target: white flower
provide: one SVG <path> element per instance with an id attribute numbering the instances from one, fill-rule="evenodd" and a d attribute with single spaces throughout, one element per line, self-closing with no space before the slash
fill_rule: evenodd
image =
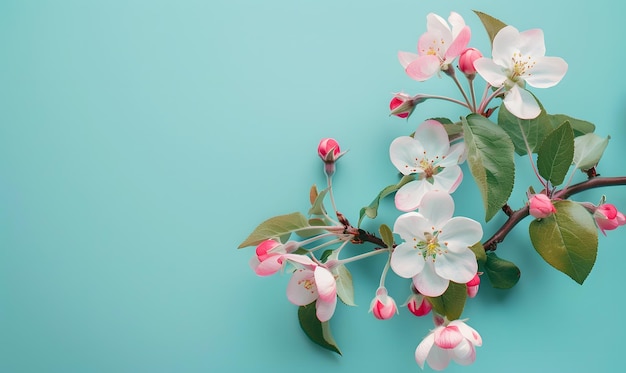
<path id="1" fill-rule="evenodd" d="M 312 261 L 308 257 L 302 256 L 290 256 L 289 259 L 302 264 L 304 268 L 295 270 L 287 286 L 287 296 L 289 301 L 298 306 L 305 306 L 315 301 L 317 318 L 322 322 L 328 321 L 334 313 L 337 301 L 337 287 L 335 278 L 329 269 Z"/>
<path id="2" fill-rule="evenodd" d="M 433 370 L 442 370 L 446 368 L 451 360 L 463 365 L 468 365 L 474 362 L 476 355 L 475 346 L 482 346 L 482 340 L 477 331 L 466 324 L 461 320 L 455 320 L 447 323 L 442 320 L 440 324 L 427 336 L 422 341 L 416 349 L 415 354 L 416 363 L 423 369 L 425 361 Z"/>
<path id="3" fill-rule="evenodd" d="M 394 225 L 393 231 L 405 241 L 395 248 L 391 257 L 391 267 L 395 273 L 402 277 L 411 278 L 415 287 L 419 293 L 432 297 L 440 296 L 448 287 L 450 280 L 459 283 L 467 283 L 476 275 L 478 267 L 475 255 L 469 247 L 480 240 L 483 233 L 481 225 L 477 222 L 471 219 L 463 217 L 452 217 L 454 209 L 454 203 L 452 199 L 447 193 L 439 191 L 431 191 L 424 196 L 419 212 L 408 212 L 398 217 Z"/>
<path id="4" fill-rule="evenodd" d="M 464 144 L 460 143 L 450 146 L 447 133 L 442 124 L 434 120 L 427 120 L 421 124 L 415 132 L 414 137 L 404 136 L 395 139 L 390 146 L 390 158 L 395 167 L 404 175 L 416 174 L 417 179 L 402 186 L 395 194 L 395 200 L 396 208 L 402 211 L 411 211 L 418 208 L 424 194 L 433 190 L 441 190 L 451 194 L 457 188 L 462 179 L 462 171 L 458 164 L 464 152 Z"/>
<path id="5" fill-rule="evenodd" d="M 495 87 L 504 87 L 506 91 L 503 103 L 512 114 L 522 119 L 532 119 L 538 116 L 541 111 L 539 106 L 533 95 L 524 89 L 525 83 L 536 88 L 547 88 L 558 84 L 567 71 L 568 65 L 561 57 L 545 57 L 545 50 L 544 35 L 542 29 L 534 29 L 521 32 L 511 26 L 506 26 L 497 33 L 493 40 L 492 59 L 486 58 L 477 59 L 473 64 L 477 71 L 489 84 Z"/>

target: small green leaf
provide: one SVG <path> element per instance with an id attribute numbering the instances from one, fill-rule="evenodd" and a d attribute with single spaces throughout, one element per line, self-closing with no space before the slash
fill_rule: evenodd
<path id="1" fill-rule="evenodd" d="M 356 306 L 354 296 L 354 289 L 352 277 L 351 273 L 345 265 L 340 265 L 332 269 L 333 273 L 336 277 L 337 295 L 341 301 L 345 304 L 349 306 Z"/>
<path id="2" fill-rule="evenodd" d="M 478 11 L 474 10 L 474 13 L 478 16 L 482 23 L 490 39 L 492 44 L 495 36 L 502 28 L 506 26 L 506 24 L 499 20 L 485 13 Z"/>
<path id="3" fill-rule="evenodd" d="M 488 222 L 506 203 L 512 191 L 515 177 L 514 146 L 506 132 L 486 118 L 477 114 L 469 114 L 463 121 L 465 143 L 468 148 L 468 154 L 467 159 L 471 173 L 477 184 L 482 196 L 485 209 L 485 218 Z"/>
<path id="4" fill-rule="evenodd" d="M 327 249 L 329 250 L 325 250 L 321 255 L 319 260 L 323 263 L 326 263 L 330 256 L 332 255 L 334 251 L 331 249 Z"/>
<path id="5" fill-rule="evenodd" d="M 528 148 L 534 153 L 547 136 L 556 128 L 553 124 L 550 116 L 546 113 L 541 104 L 537 101 L 540 105 L 541 111 L 540 115 L 536 118 L 532 119 L 521 119 L 510 113 L 503 104 L 501 104 L 498 115 L 498 125 L 507 132 L 515 147 L 515 152 L 519 155 L 527 155 L 527 150 L 526 143 L 528 143 Z"/>
<path id="6" fill-rule="evenodd" d="M 516 285 L 519 280 L 521 273 L 518 267 L 514 263 L 500 258 L 493 252 L 486 253 L 486 262 L 484 266 L 484 269 L 493 287 L 501 289 L 509 289 Z"/>
<path id="7" fill-rule="evenodd" d="M 552 122 L 553 129 L 559 126 L 564 122 L 568 121 L 572 127 L 575 136 L 580 136 L 589 133 L 594 132 L 596 126 L 590 122 L 578 119 L 562 114 L 550 114 L 548 116 Z"/>
<path id="8" fill-rule="evenodd" d="M 448 320 L 454 320 L 460 318 L 466 302 L 467 296 L 467 288 L 466 284 L 460 284 L 450 281 L 448 288 L 440 297 L 427 297 L 433 308 L 438 314 L 446 316 Z"/>
<path id="9" fill-rule="evenodd" d="M 565 122 L 549 134 L 544 140 L 538 150 L 537 163 L 537 168 L 540 175 L 551 182 L 553 186 L 560 185 L 563 181 L 572 163 L 574 152 L 574 136 L 573 131 L 569 122 Z"/>
<path id="10" fill-rule="evenodd" d="M 573 162 L 576 168 L 585 171 L 593 167 L 595 167 L 601 158 L 607 146 L 610 139 L 610 136 L 603 138 L 593 133 L 588 133 L 584 135 L 574 138 L 574 153 Z"/>
<path id="11" fill-rule="evenodd" d="M 480 266 L 484 265 L 487 259 L 485 250 L 483 245 L 481 242 L 477 242 L 477 243 L 469 247 L 474 253 L 476 257 L 478 265 Z"/>
<path id="12" fill-rule="evenodd" d="M 324 215 L 325 213 L 324 204 L 323 206 L 324 199 L 329 190 L 328 191 L 328 187 L 318 194 L 316 193 L 312 203 L 312 207 L 309 210 L 308 214 L 311 215 Z M 311 196 L 313 196 L 312 193 Z"/>
<path id="13" fill-rule="evenodd" d="M 379 228 L 379 232 L 383 241 L 384 241 L 387 247 L 388 248 L 392 248 L 394 244 L 394 239 L 393 234 L 388 225 L 382 224 Z"/>
<path id="14" fill-rule="evenodd" d="M 401 187 L 414 179 L 414 175 L 406 175 L 396 184 L 385 187 L 375 198 L 368 206 L 361 208 L 359 217 L 358 226 L 360 226 L 362 219 L 366 216 L 372 219 L 376 218 L 378 212 L 378 208 L 381 200 L 385 197 L 397 191 Z"/>
<path id="15" fill-rule="evenodd" d="M 553 202 L 557 212 L 546 218 L 532 221 L 529 227 L 529 231 L 532 244 L 545 261 L 558 270 L 566 274 L 581 285 L 589 274 L 596 260 L 598 241 L 597 229 L 592 216 L 584 207 L 573 201 L 564 200 Z"/>
<path id="16" fill-rule="evenodd" d="M 301 328 L 311 341 L 326 349 L 337 353 L 341 356 L 341 353 L 331 333 L 329 323 L 328 321 L 324 322 L 320 322 L 316 315 L 316 311 L 315 302 L 313 302 L 308 305 L 299 307 L 298 312 L 298 317 Z"/>
<path id="17" fill-rule="evenodd" d="M 258 245 L 261 242 L 266 239 L 279 237 L 286 240 L 293 231 L 310 226 L 309 225 L 307 219 L 304 215 L 298 212 L 282 215 L 268 219 L 260 224 L 238 247 L 239 248 Z"/>

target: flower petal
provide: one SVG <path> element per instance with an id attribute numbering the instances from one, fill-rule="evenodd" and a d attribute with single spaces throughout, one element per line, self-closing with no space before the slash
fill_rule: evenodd
<path id="1" fill-rule="evenodd" d="M 567 72 L 568 68 L 568 64 L 560 57 L 540 57 L 535 59 L 537 64 L 530 70 L 530 74 L 524 76 L 525 81 L 532 87 L 541 88 L 549 88 L 559 83 Z"/>
<path id="2" fill-rule="evenodd" d="M 464 217 L 453 217 L 447 221 L 445 225 L 440 226 L 441 233 L 439 235 L 440 242 L 444 240 L 449 250 L 453 252 L 457 252 L 465 251 L 470 246 L 481 240 L 483 235 L 483 230 L 481 224 L 472 219 Z"/>
<path id="3" fill-rule="evenodd" d="M 428 335 L 420 342 L 415 351 L 415 358 L 418 365 L 423 369 L 427 358 L 434 344 L 434 334 L 432 332 Z"/>
<path id="4" fill-rule="evenodd" d="M 407 52 L 403 51 L 399 51 L 398 54 L 398 58 L 400 63 L 403 67 L 405 70 L 409 64 L 419 57 L 419 55 L 415 53 Z"/>
<path id="5" fill-rule="evenodd" d="M 454 320 L 448 325 L 453 325 L 457 327 L 463 336 L 474 345 L 478 346 L 482 346 L 482 339 L 479 333 L 474 329 L 461 320 Z"/>
<path id="6" fill-rule="evenodd" d="M 428 159 L 431 160 L 436 156 L 440 157 L 448 154 L 450 148 L 448 135 L 443 125 L 439 122 L 435 120 L 426 120 L 418 126 L 415 132 L 414 137 L 420 144 L 425 152 Z M 425 154 L 420 154 L 421 159 Z"/>
<path id="7" fill-rule="evenodd" d="M 402 186 L 396 193 L 394 199 L 396 208 L 401 211 L 413 211 L 419 207 L 423 197 L 426 193 L 434 189 L 434 185 L 425 180 L 414 180 Z"/>
<path id="8" fill-rule="evenodd" d="M 308 305 L 317 299 L 318 295 L 314 280 L 314 275 L 312 270 L 302 270 L 302 269 L 294 272 L 287 286 L 287 297 L 289 301 L 296 305 L 301 306 Z"/>
<path id="9" fill-rule="evenodd" d="M 452 60 L 460 55 L 462 51 L 466 49 L 468 44 L 471 37 L 471 31 L 469 27 L 465 25 L 461 30 L 450 45 L 447 50 L 445 54 L 445 59 L 449 64 Z"/>
<path id="10" fill-rule="evenodd" d="M 441 349 L 434 345 L 431 349 L 429 354 L 427 358 L 427 362 L 430 367 L 435 370 L 444 370 L 448 365 L 451 359 L 451 353 L 447 350 Z"/>
<path id="11" fill-rule="evenodd" d="M 390 159 L 393 165 L 404 175 L 423 172 L 423 169 L 416 163 L 416 158 L 422 159 L 425 150 L 420 141 L 408 136 L 402 136 L 393 140 L 390 146 L 389 151 Z"/>
<path id="12" fill-rule="evenodd" d="M 320 298 L 324 301 L 328 302 L 336 298 L 336 282 L 334 277 L 332 273 L 327 269 L 321 266 L 317 266 L 314 271 L 315 284 Z"/>
<path id="13" fill-rule="evenodd" d="M 521 119 L 534 119 L 541 113 L 541 109 L 534 97 L 527 91 L 515 85 L 506 94 L 503 102 L 508 111 L 512 113 L 515 116 Z"/>
<path id="14" fill-rule="evenodd" d="M 497 64 L 491 59 L 483 57 L 478 59 L 474 61 L 474 66 L 478 74 L 490 84 L 495 87 L 501 87 L 508 78 L 507 71 L 505 67 Z"/>
<path id="15" fill-rule="evenodd" d="M 446 326 L 445 328 L 439 329 L 434 332 L 435 338 L 435 345 L 443 349 L 452 349 L 459 345 L 464 338 L 463 336 L 455 326 Z"/>
<path id="16" fill-rule="evenodd" d="M 322 322 L 328 321 L 334 313 L 336 307 L 337 299 L 336 297 L 331 301 L 325 301 L 321 299 L 321 298 L 317 300 L 316 305 L 316 315 L 318 319 Z"/>
<path id="17" fill-rule="evenodd" d="M 432 227 L 428 227 L 428 232 L 433 232 L 433 226 L 438 229 L 446 224 L 453 215 L 454 209 L 454 201 L 448 193 L 444 191 L 430 191 L 424 195 L 420 208 L 420 212 L 430 223 Z"/>
<path id="18" fill-rule="evenodd" d="M 495 64 L 508 68 L 512 67 L 513 63 L 511 59 L 514 54 L 518 52 L 518 47 L 520 43 L 520 32 L 514 27 L 509 25 L 502 28 L 494 37 L 492 51 L 492 57 Z M 476 61 L 475 66 L 476 68 Z"/>
<path id="19" fill-rule="evenodd" d="M 421 294 L 432 297 L 440 296 L 448 288 L 449 280 L 441 277 L 435 272 L 434 265 L 430 259 L 425 262 L 424 268 L 418 274 L 413 277 L 413 283 L 416 288 Z"/>
<path id="20" fill-rule="evenodd" d="M 423 232 L 429 230 L 431 225 L 427 219 L 422 214 L 415 212 L 408 212 L 399 216 L 394 223 L 393 232 L 399 235 L 403 240 L 412 242 L 415 237 L 421 240 L 425 239 Z"/>
<path id="21" fill-rule="evenodd" d="M 461 343 L 451 351 L 451 356 L 453 360 L 457 363 L 461 365 L 469 365 L 474 362 L 476 357 L 476 353 L 474 345 L 470 343 L 464 338 Z"/>
<path id="22" fill-rule="evenodd" d="M 405 70 L 408 75 L 412 78 L 418 81 L 424 81 L 430 78 L 436 74 L 440 69 L 440 64 L 439 57 L 434 55 L 421 55 L 407 66 Z"/>
<path id="23" fill-rule="evenodd" d="M 409 278 L 413 277 L 424 269 L 425 262 L 424 258 L 419 250 L 413 248 L 413 243 L 406 242 L 399 245 L 395 248 L 391 256 L 390 265 L 393 271 L 400 277 Z"/>
<path id="24" fill-rule="evenodd" d="M 448 18 L 448 21 L 452 27 L 452 35 L 453 39 L 456 39 L 459 34 L 466 26 L 464 20 L 460 14 L 455 12 L 451 12 Z"/>
<path id="25" fill-rule="evenodd" d="M 444 191 L 448 193 L 453 193 L 461 183 L 463 176 L 461 168 L 457 165 L 453 165 L 445 168 L 437 174 L 433 176 L 434 183 L 433 184 L 433 190 L 439 190 Z"/>
<path id="26" fill-rule="evenodd" d="M 540 29 L 531 29 L 519 33 L 518 46 L 519 51 L 524 57 L 529 56 L 533 58 L 543 57 L 546 51 L 543 31 Z"/>
<path id="27" fill-rule="evenodd" d="M 478 267 L 475 255 L 470 249 L 466 249 L 464 252 L 456 253 L 450 251 L 444 254 L 438 254 L 434 266 L 437 276 L 458 283 L 467 283 L 477 274 Z"/>
<path id="28" fill-rule="evenodd" d="M 260 276 L 268 276 L 274 274 L 280 270 L 283 266 L 284 260 L 282 255 L 273 255 L 258 264 L 255 269 L 255 273 Z"/>

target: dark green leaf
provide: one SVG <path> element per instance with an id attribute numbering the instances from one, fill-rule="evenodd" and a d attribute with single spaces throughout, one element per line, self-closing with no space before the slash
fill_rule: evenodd
<path id="1" fill-rule="evenodd" d="M 505 289 L 509 289 L 516 285 L 520 277 L 521 273 L 518 267 L 514 263 L 500 258 L 493 252 L 486 253 L 486 262 L 484 266 L 485 272 L 494 288 Z"/>
<path id="2" fill-rule="evenodd" d="M 515 177 L 514 147 L 506 132 L 486 118 L 477 114 L 470 114 L 463 121 L 465 143 L 468 149 L 467 159 L 471 173 L 477 184 L 482 196 L 485 209 L 485 218 L 488 222 L 506 203 L 512 191 Z"/>
<path id="3" fill-rule="evenodd" d="M 590 213 L 582 206 L 575 202 L 565 200 L 553 202 L 557 212 L 546 218 L 532 221 L 529 227 L 529 231 L 532 244 L 545 261 L 558 270 L 564 273 L 580 284 L 584 282 L 594 265 L 597 253 L 598 239 L 597 229 Z"/>
<path id="4" fill-rule="evenodd" d="M 466 284 L 460 284 L 450 281 L 448 288 L 440 297 L 427 297 L 433 308 L 438 314 L 446 316 L 448 320 L 454 320 L 460 318 L 466 302 L 467 296 L 467 288 Z"/>
<path id="5" fill-rule="evenodd" d="M 590 122 L 578 119 L 562 114 L 552 114 L 548 116 L 552 122 L 552 126 L 555 128 L 567 121 L 571 124 L 575 137 L 583 135 L 589 133 L 594 132 L 596 126 Z"/>
<path id="6" fill-rule="evenodd" d="M 537 167 L 540 175 L 551 182 L 554 186 L 559 185 L 563 182 L 566 175 L 571 166 L 574 154 L 574 136 L 573 131 L 569 122 L 564 122 L 544 139 L 537 152 Z"/>
<path id="7" fill-rule="evenodd" d="M 387 246 L 387 248 L 392 248 L 394 243 L 394 239 L 393 234 L 391 230 L 387 225 L 383 224 L 379 227 L 379 232 L 381 235 L 382 240 L 384 241 Z"/>
<path id="8" fill-rule="evenodd" d="M 499 20 L 485 13 L 478 11 L 474 10 L 474 13 L 478 16 L 482 23 L 490 39 L 492 44 L 495 36 L 502 28 L 506 26 L 506 24 Z"/>
<path id="9" fill-rule="evenodd" d="M 378 208 L 381 200 L 385 197 L 397 191 L 401 187 L 405 184 L 415 179 L 413 175 L 406 175 L 408 176 L 403 176 L 401 180 L 396 184 L 385 187 L 368 206 L 361 208 L 359 217 L 358 226 L 360 226 L 362 219 L 366 216 L 372 219 L 376 218 L 378 212 Z"/>
<path id="10" fill-rule="evenodd" d="M 309 226 L 307 219 L 304 215 L 298 212 L 282 215 L 270 218 L 259 225 L 237 248 L 240 248 L 257 245 L 265 239 L 274 238 L 278 238 L 287 239 L 292 232 L 299 229 L 304 228 Z"/>
<path id="11" fill-rule="evenodd" d="M 553 123 L 550 117 L 545 111 L 539 102 L 541 109 L 541 114 L 536 118 L 528 120 L 519 118 L 509 112 L 504 105 L 501 104 L 498 115 L 498 125 L 507 132 L 513 143 L 517 154 L 522 155 L 527 154 L 526 141 L 532 153 L 534 153 L 543 141 L 556 127 Z"/>
<path id="12" fill-rule="evenodd" d="M 326 250 L 325 250 L 320 257 L 319 261 L 320 260 L 323 263 L 327 262 L 327 261 L 330 256 L 334 251 L 330 249 Z"/>
<path id="13" fill-rule="evenodd" d="M 316 315 L 316 311 L 315 302 L 305 306 L 300 306 L 298 310 L 298 317 L 300 325 L 305 334 L 309 337 L 310 340 L 324 348 L 342 355 L 331 333 L 329 323 L 328 321 L 324 322 L 320 322 Z"/>

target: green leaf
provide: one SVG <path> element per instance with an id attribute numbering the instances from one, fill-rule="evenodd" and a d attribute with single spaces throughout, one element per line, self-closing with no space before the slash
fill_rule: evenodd
<path id="1" fill-rule="evenodd" d="M 574 139 L 574 153 L 573 162 L 576 168 L 585 171 L 593 167 L 595 167 L 601 158 L 607 146 L 610 139 L 610 136 L 603 138 L 593 133 L 588 133 L 583 135 L 579 136 Z"/>
<path id="2" fill-rule="evenodd" d="M 493 252 L 486 253 L 486 262 L 484 266 L 484 269 L 493 287 L 501 289 L 509 289 L 516 285 L 519 280 L 521 273 L 518 267 L 514 263 L 500 258 Z"/>
<path id="3" fill-rule="evenodd" d="M 329 190 L 328 187 L 318 194 L 317 195 L 317 190 L 315 190 L 315 196 L 312 192 L 311 194 L 311 199 L 313 200 L 312 205 L 312 206 L 309 210 L 308 214 L 311 215 L 324 215 L 325 213 L 324 204 L 323 206 L 324 199 Z M 315 198 L 313 198 L 314 195 Z"/>
<path id="4" fill-rule="evenodd" d="M 482 196 L 485 209 L 485 218 L 488 222 L 507 202 L 513 188 L 515 174 L 514 151 L 514 146 L 506 132 L 486 118 L 476 114 L 469 114 L 463 121 L 465 143 L 468 148 L 468 154 L 467 159 L 471 173 L 477 184 Z"/>
<path id="5" fill-rule="evenodd" d="M 506 26 L 506 24 L 499 20 L 485 13 L 478 11 L 474 10 L 474 13 L 478 16 L 482 23 L 490 39 L 492 44 L 495 36 L 502 28 Z"/>
<path id="6" fill-rule="evenodd" d="M 392 248 L 394 243 L 394 239 L 393 234 L 388 225 L 382 224 L 379 228 L 379 232 L 381 236 L 382 239 L 388 248 Z"/>
<path id="7" fill-rule="evenodd" d="M 537 167 L 540 175 L 551 182 L 553 186 L 560 185 L 563 181 L 572 163 L 574 152 L 574 136 L 573 131 L 569 122 L 565 122 L 549 134 L 542 143 L 537 152 Z"/>
<path id="8" fill-rule="evenodd" d="M 515 147 L 515 152 L 520 155 L 527 155 L 526 141 L 532 153 L 534 153 L 547 136 L 556 128 L 553 124 L 550 116 L 546 113 L 541 104 L 538 102 L 541 108 L 541 113 L 537 118 L 531 119 L 521 119 L 510 113 L 503 104 L 501 104 L 498 115 L 498 125 L 507 132 Z"/>
<path id="9" fill-rule="evenodd" d="M 304 215 L 298 212 L 282 215 L 270 218 L 260 224 L 238 247 L 239 248 L 250 246 L 255 246 L 264 240 L 271 238 L 281 238 L 285 241 L 293 231 L 310 226 L 309 225 L 307 219 Z"/>
<path id="10" fill-rule="evenodd" d="M 448 320 L 454 320 L 460 318 L 466 302 L 467 296 L 467 288 L 466 284 L 460 284 L 450 281 L 447 289 L 440 297 L 427 297 L 433 308 L 438 314 L 446 316 Z"/>
<path id="11" fill-rule="evenodd" d="M 596 260 L 598 241 L 597 229 L 591 214 L 581 205 L 572 201 L 565 200 L 553 202 L 557 212 L 546 218 L 532 221 L 529 227 L 529 231 L 532 244 L 545 261 L 558 270 L 566 274 L 581 285 L 589 274 Z"/>
<path id="12" fill-rule="evenodd" d="M 376 218 L 378 212 L 378 208 L 381 200 L 385 197 L 397 191 L 401 187 L 414 179 L 414 175 L 406 175 L 396 184 L 385 187 L 375 198 L 368 206 L 361 208 L 359 217 L 358 226 L 360 226 L 362 219 L 366 216 L 372 219 Z"/>
<path id="13" fill-rule="evenodd" d="M 558 126 L 567 121 L 571 124 L 575 137 L 580 136 L 589 133 L 594 132 L 596 126 L 590 122 L 578 119 L 562 114 L 550 114 L 549 117 L 551 121 L 554 128 L 558 127 Z"/>
<path id="14" fill-rule="evenodd" d="M 356 306 L 354 296 L 354 289 L 352 277 L 351 273 L 345 265 L 340 265 L 334 268 L 333 267 L 333 272 L 336 277 L 337 295 L 341 301 L 345 304 L 349 306 Z"/>
<path id="15" fill-rule="evenodd" d="M 478 265 L 480 266 L 484 265 L 487 259 L 485 250 L 483 245 L 481 242 L 477 242 L 477 243 L 469 247 L 474 253 L 476 257 Z"/>
<path id="16" fill-rule="evenodd" d="M 315 301 L 310 304 L 305 306 L 300 306 L 298 310 L 298 317 L 301 328 L 311 341 L 326 349 L 337 353 L 341 356 L 341 353 L 331 333 L 329 323 L 328 321 L 324 322 L 320 322 L 316 315 Z"/>

